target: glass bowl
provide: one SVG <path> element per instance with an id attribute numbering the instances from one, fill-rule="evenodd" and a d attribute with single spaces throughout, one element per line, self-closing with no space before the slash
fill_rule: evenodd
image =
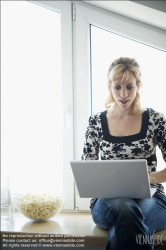
<path id="1" fill-rule="evenodd" d="M 61 193 L 26 193 L 18 196 L 17 199 L 16 203 L 18 211 L 26 217 L 32 220 L 39 221 L 44 221 L 49 219 L 60 213 L 64 205 L 65 201 L 65 194 Z"/>

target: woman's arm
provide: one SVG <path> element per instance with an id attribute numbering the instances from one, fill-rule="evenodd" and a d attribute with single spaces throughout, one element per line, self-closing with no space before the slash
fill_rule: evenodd
<path id="1" fill-rule="evenodd" d="M 153 184 L 166 182 L 166 168 L 162 170 L 157 172 L 151 173 L 149 175 L 150 179 L 150 183 Z"/>
<path id="2" fill-rule="evenodd" d="M 89 124 L 86 131 L 84 144 L 83 153 L 81 159 L 82 160 L 98 160 L 99 156 L 99 145 L 98 130 L 96 128 L 97 120 L 95 115 L 89 118 Z"/>
<path id="3" fill-rule="evenodd" d="M 164 160 L 166 164 L 166 120 L 165 116 L 161 113 L 157 113 L 156 112 L 155 117 L 154 132 L 157 143 L 162 153 L 163 160 Z M 150 183 L 153 184 L 166 182 L 166 168 L 163 169 L 163 170 L 155 172 L 153 172 L 149 174 L 150 178 Z"/>

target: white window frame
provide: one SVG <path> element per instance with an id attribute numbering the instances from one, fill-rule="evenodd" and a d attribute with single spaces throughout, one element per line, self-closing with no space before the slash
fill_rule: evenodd
<path id="1" fill-rule="evenodd" d="M 85 133 L 88 122 L 88 118 L 91 114 L 91 103 L 90 80 L 90 40 L 89 25 L 91 24 L 131 38 L 132 39 L 166 50 L 166 30 L 158 28 L 140 21 L 134 20 L 134 16 L 130 17 L 124 16 L 126 14 L 121 15 L 111 11 L 103 9 L 81 1 L 42 1 L 29 1 L 31 2 L 61 13 L 61 28 L 62 74 L 63 103 L 64 119 L 64 134 L 63 138 L 64 152 L 63 151 L 64 159 L 63 174 L 64 192 L 66 195 L 64 210 L 73 210 L 78 208 L 80 210 L 89 210 L 89 199 L 80 199 L 75 185 L 70 165 L 70 160 L 80 160 L 82 153 Z M 76 14 L 76 19 L 73 21 L 72 10 L 73 5 L 75 6 Z M 154 9 L 152 13 L 156 13 Z"/>
<path id="2" fill-rule="evenodd" d="M 66 200 L 64 210 L 72 210 L 76 209 L 83 210 L 89 210 L 89 199 L 80 199 L 75 185 L 70 165 L 70 160 L 80 160 L 82 154 L 84 138 L 89 116 L 91 115 L 91 102 L 90 79 L 90 40 L 89 25 L 92 24 L 122 35 L 126 36 L 144 43 L 166 50 L 166 31 L 164 30 L 134 19 L 133 16 L 125 16 L 125 13 L 120 13 L 121 8 L 117 9 L 113 7 L 113 12 L 96 6 L 93 6 L 95 2 L 102 3 L 102 1 L 94 1 L 90 3 L 85 3 L 85 1 L 30 1 L 50 9 L 61 12 L 61 23 L 62 63 L 63 106 L 64 114 L 64 135 L 63 139 L 64 145 L 64 166 L 63 170 L 64 186 L 64 192 L 66 195 Z M 73 19 L 73 5 L 76 15 Z M 134 4 L 127 1 L 130 4 Z"/>
<path id="3" fill-rule="evenodd" d="M 61 16 L 61 40 L 62 72 L 62 89 L 63 101 L 64 123 L 63 148 L 63 153 L 64 157 L 63 162 L 64 162 L 63 171 L 63 191 L 66 195 L 65 204 L 62 210 L 74 210 L 75 205 L 74 204 L 74 181 L 72 172 L 70 166 L 70 162 L 74 157 L 73 131 L 73 74 L 72 59 L 73 61 L 72 50 L 72 7 L 71 9 L 72 3 L 69 1 L 28 1 L 30 2 L 44 7 L 52 10 L 60 12 Z"/>
<path id="4" fill-rule="evenodd" d="M 148 44 L 166 51 L 166 30 L 135 20 L 123 15 L 123 16 L 113 12 L 97 7 L 87 3 L 79 1 L 74 1 L 73 4 L 75 5 L 76 13 L 76 19 L 73 24 L 74 44 L 75 51 L 74 62 L 74 112 L 74 134 L 75 156 L 75 160 L 80 160 L 82 154 L 84 138 L 89 116 L 92 114 L 90 108 L 91 104 L 90 81 L 90 42 L 89 25 L 91 24 L 116 33 L 120 34 L 124 36 L 142 42 L 140 43 Z M 89 210 L 89 199 L 80 199 L 76 188 L 75 196 L 77 209 L 82 210 Z"/>

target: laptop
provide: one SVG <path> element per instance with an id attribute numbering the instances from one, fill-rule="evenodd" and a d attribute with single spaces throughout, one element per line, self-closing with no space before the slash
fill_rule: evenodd
<path id="1" fill-rule="evenodd" d="M 71 161 L 70 163 L 76 184 L 80 198 L 113 198 L 122 197 L 139 199 L 146 198 L 151 198 L 155 192 L 157 188 L 150 188 L 149 178 L 148 173 L 147 161 L 143 159 L 138 160 L 132 159 L 130 160 L 100 160 L 78 161 Z"/>

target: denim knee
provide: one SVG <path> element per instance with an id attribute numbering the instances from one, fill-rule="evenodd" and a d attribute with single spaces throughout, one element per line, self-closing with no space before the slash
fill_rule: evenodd
<path id="1" fill-rule="evenodd" d="M 113 224 L 114 226 L 115 221 L 124 218 L 126 222 L 128 220 L 133 218 L 131 217 L 138 217 L 143 220 L 143 216 L 140 209 L 134 200 L 126 198 L 117 198 L 109 199 L 111 198 L 106 198 L 104 199 L 98 199 L 92 210 L 92 217 L 96 225 L 104 229 L 109 229 Z"/>
<path id="2" fill-rule="evenodd" d="M 142 212 L 135 200 L 127 198 L 115 198 L 111 199 L 107 198 L 105 199 L 98 199 L 94 206 L 92 210 L 92 216 L 94 221 L 96 225 L 104 229 L 109 229 L 107 249 L 152 249 L 150 243 L 142 248 L 137 244 L 136 239 L 136 235 L 150 235 L 149 229 L 144 223 L 144 217 Z"/>
<path id="3" fill-rule="evenodd" d="M 116 198 L 114 199 L 103 199 L 103 201 L 106 205 L 106 209 L 103 211 L 104 215 L 107 219 L 114 218 L 117 216 L 122 216 L 123 218 L 123 215 L 130 218 L 132 214 L 133 215 L 136 214 L 138 218 L 143 220 L 144 218 L 142 214 L 141 209 L 139 208 L 134 200 L 129 198 Z"/>

